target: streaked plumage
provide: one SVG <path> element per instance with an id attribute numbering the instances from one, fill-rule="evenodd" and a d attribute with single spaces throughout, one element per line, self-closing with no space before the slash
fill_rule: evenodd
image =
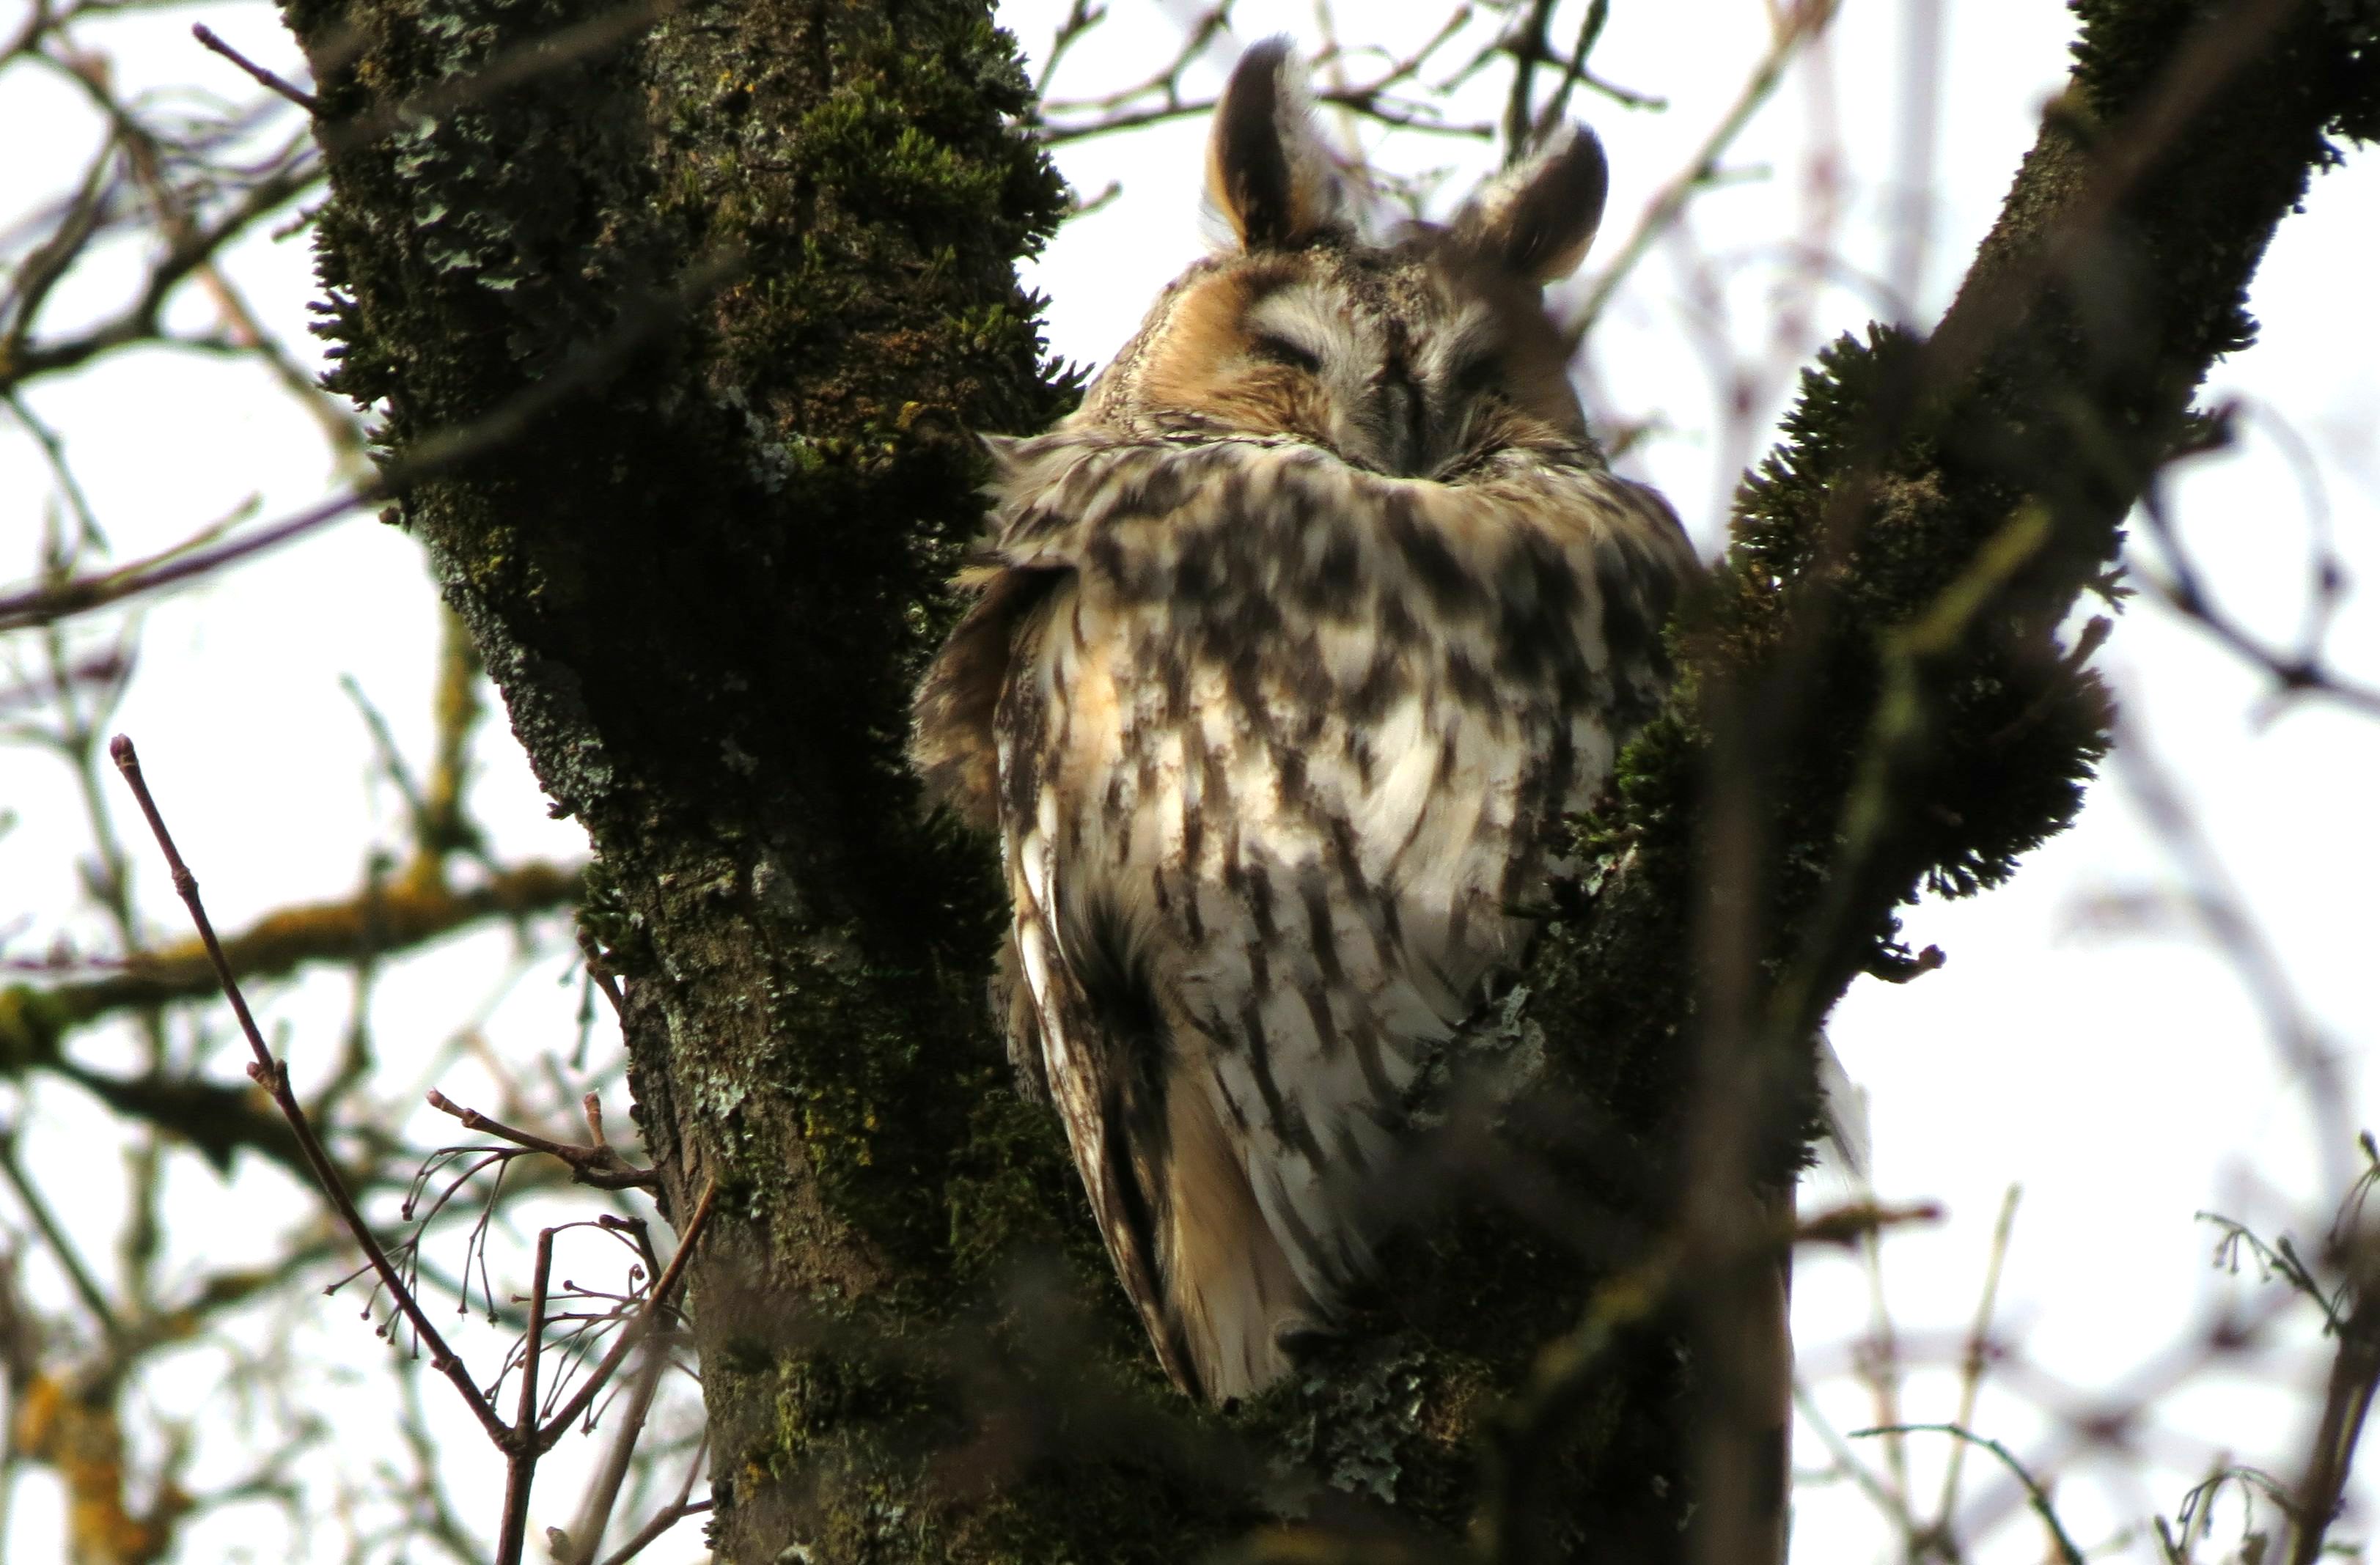
<path id="1" fill-rule="evenodd" d="M 991 533 L 965 581 L 980 595 L 918 692 L 914 755 L 935 795 L 1000 835 L 1012 897 L 1010 1036 L 1021 1074 L 1057 1105 L 1116 1268 L 1176 1383 L 1213 1401 L 1257 1391 L 1282 1372 L 1295 1334 L 1324 1326 L 1370 1262 L 1388 1214 L 1377 1180 L 1394 1157 L 1420 1058 L 1477 1007 L 1485 980 L 1520 959 L 1534 927 L 1512 910 L 1546 902 L 1560 815 L 1585 807 L 1607 783 L 1617 746 L 1658 706 L 1668 675 L 1658 632 L 1694 559 L 1665 503 L 1609 471 L 1586 428 L 1537 291 L 1578 263 L 1602 206 L 1603 158 L 1590 135 L 1570 130 L 1441 227 L 1415 226 L 1382 247 L 1356 238 L 1283 49 L 1251 50 L 1218 110 L 1208 183 L 1240 243 L 1172 284 L 1075 414 L 1046 436 L 1002 446 Z"/>

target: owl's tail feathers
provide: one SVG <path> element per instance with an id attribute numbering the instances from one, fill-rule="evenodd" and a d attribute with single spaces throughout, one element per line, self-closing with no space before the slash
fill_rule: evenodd
<path id="1" fill-rule="evenodd" d="M 1259 1392 L 1292 1368 L 1305 1335 L 1323 1329 L 1325 1312 L 1301 1283 L 1289 1257 L 1265 1219 L 1242 1161 L 1216 1115 L 1211 1100 L 1194 1082 L 1176 1078 L 1168 1098 L 1168 1221 L 1163 1244 L 1165 1308 L 1195 1364 L 1198 1391 L 1216 1405 Z"/>

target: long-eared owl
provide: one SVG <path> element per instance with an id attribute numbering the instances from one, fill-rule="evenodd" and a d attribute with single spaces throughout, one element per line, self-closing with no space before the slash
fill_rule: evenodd
<path id="1" fill-rule="evenodd" d="M 1174 1382 L 1214 1401 L 1252 1393 L 1282 1373 L 1300 1335 L 1326 1328 L 1366 1268 L 1397 1203 L 1380 1189 L 1398 1156 L 1420 1062 L 1481 1003 L 1483 985 L 1521 958 L 1558 862 L 1560 817 L 1587 806 L 1608 782 L 1617 746 L 1658 708 L 1667 681 L 1661 624 L 1696 563 L 1673 513 L 1654 491 L 1612 475 L 1589 431 L 1539 291 L 1577 266 L 1601 216 L 1607 167 L 1591 132 L 1566 127 L 1442 225 L 1414 224 L 1379 244 L 1359 234 L 1285 43 L 1250 49 L 1215 111 L 1208 188 L 1235 241 L 1171 284 L 1073 415 L 1040 438 L 994 443 L 998 470 L 990 533 L 961 582 L 978 595 L 917 693 L 913 756 L 934 795 L 998 834 L 1014 911 L 1006 953 L 1012 1051 L 1027 1086 L 1055 1101 L 1111 1258 Z"/>

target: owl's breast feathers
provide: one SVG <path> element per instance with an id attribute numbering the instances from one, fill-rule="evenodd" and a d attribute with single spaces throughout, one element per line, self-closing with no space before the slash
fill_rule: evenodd
<path id="1" fill-rule="evenodd" d="M 1028 998 L 1011 1024 L 1026 1077 L 1047 1080 L 1117 1267 L 1175 1380 L 1215 1400 L 1257 1390 L 1286 1368 L 1286 1340 L 1329 1319 L 1397 1205 L 1399 1134 L 1420 1056 L 1475 1008 L 1484 977 L 1517 959 L 1533 926 L 1512 910 L 1543 902 L 1560 814 L 1587 806 L 1608 780 L 1617 746 L 1657 709 L 1669 680 L 1660 627 L 1695 561 L 1668 505 L 1580 451 L 1510 451 L 1455 483 L 1380 477 L 1293 440 L 1126 441 L 1064 431 L 1008 448 L 992 534 L 965 580 L 981 593 L 919 690 L 914 755 L 931 789 L 970 819 L 998 829 L 1015 911 L 1011 958 Z"/>

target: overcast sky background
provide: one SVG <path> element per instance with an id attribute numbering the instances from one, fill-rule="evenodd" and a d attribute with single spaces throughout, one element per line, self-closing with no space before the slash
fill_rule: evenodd
<path id="1" fill-rule="evenodd" d="M 2312 1240 L 2330 1195 L 2308 1104 L 2234 970 L 2184 923 L 2111 920 L 2107 904 L 2186 885 L 2117 764 L 2080 820 L 1998 892 L 1911 911 L 1912 943 L 1939 943 L 1949 964 L 1905 989 L 1862 981 L 1834 1018 L 1835 1045 L 1869 1096 L 1876 1186 L 1888 1199 L 1938 1198 L 1948 1220 L 1887 1244 L 1890 1308 L 1910 1341 L 1942 1361 L 1971 1315 L 2003 1190 L 2024 1187 L 2001 1294 L 2000 1334 L 2031 1367 L 1990 1381 L 1973 1424 L 2058 1472 L 2060 1511 L 2086 1547 L 2174 1508 L 2216 1456 L 2291 1467 L 2325 1358 L 2313 1332 L 2160 1401 L 2131 1458 L 2063 1462 L 2063 1414 L 2089 1414 L 2185 1345 L 2220 1301 L 2254 1291 L 2211 1269 L 2207 1207 Z M 145 611 L 140 672 L 118 724 L 135 736 L 221 925 L 353 890 L 370 845 L 399 845 L 403 824 L 338 676 L 355 675 L 414 757 L 428 751 L 435 603 L 411 541 L 362 517 Z M 2190 626 L 2144 601 L 2124 614 L 2100 661 L 2123 694 L 2127 732 L 2185 799 L 2346 1070 L 2342 1123 L 2374 1120 L 2374 779 L 2380 776 L 2380 725 L 2307 703 L 2269 713 L 2258 678 Z M 1694 250 L 1723 261 L 1718 314 L 1679 245 L 1655 250 L 1631 280 L 1591 346 L 1597 411 L 1664 422 L 1621 466 L 1668 491 L 1707 553 L 1718 549 L 1732 456 L 1714 428 L 1713 383 L 1698 339 L 1717 331 L 1756 358 L 1770 341 L 1805 220 L 1813 148 L 1840 152 L 1838 250 L 1853 273 L 1889 271 L 1906 14 L 1903 0 L 1848 0 L 1828 48 L 1796 70 L 1725 160 L 1746 176 L 1694 203 Z M 2380 245 L 2380 164 L 2367 158 L 2324 176 L 2276 242 L 2253 294 L 2264 344 L 2215 371 L 2210 391 L 2250 410 L 2240 449 L 2188 464 L 2172 488 L 2182 529 L 2224 602 L 2280 643 L 2302 618 L 2310 518 L 2326 514 L 2353 582 L 2380 579 L 2380 302 L 2368 279 Z M 253 496 L 267 517 L 310 503 L 331 481 L 319 434 L 261 370 L 142 350 L 29 394 L 39 413 L 65 432 L 120 558 L 149 552 Z M 1936 240 L 1914 293 L 1920 321 L 1944 306 L 2063 74 L 2070 18 L 2051 0 L 1949 0 L 1928 212 Z M 1086 194 L 1122 180 L 1119 199 L 1069 226 L 1036 267 L 1056 352 L 1098 363 L 1124 340 L 1154 291 L 1199 251 L 1199 122 L 1062 148 L 1060 165 Z M 1582 96 L 1613 166 L 1605 237 L 1614 240 L 1723 110 L 1767 40 L 1761 0 L 1616 0 L 1597 71 L 1670 103 L 1658 115 Z M 517 973 L 505 935 L 480 934 L 406 962 L 387 975 L 374 1008 L 394 1093 L 464 1024 L 518 1059 L 567 1042 L 577 996 L 559 959 Z M 0 926 L 19 955 L 65 931 L 101 947 L 95 920 L 65 916 L 82 837 L 69 778 L 46 757 L 0 748 L 0 799 L 19 819 L 0 840 Z M 245 96 L 245 83 L 187 40 L 193 18 L 295 75 L 295 53 L 261 6 L 188 7 L 87 30 L 86 42 L 116 51 L 121 81 Z M 19 69 L 0 91 L 0 144 L 38 152 L 0 161 L 0 212 L 21 212 L 79 169 L 97 124 L 67 88 Z M 70 1089 L 47 1083 L 0 1098 L 28 1103 L 27 1159 L 103 1235 L 119 1185 L 106 1116 Z M 219 1266 L 303 1209 L 274 1174 L 246 1166 L 228 1190 L 192 1159 L 167 1214 L 171 1247 Z M 1843 1372 L 1868 1310 L 1865 1279 L 1846 1261 L 1816 1257 L 1797 1280 L 1796 1331 L 1825 1410 L 1841 1429 L 1874 1421 Z M 474 807 L 505 857 L 583 853 L 577 827 L 553 820 L 501 728 L 485 741 Z M 1068 58 L 1060 94 L 1145 74 L 1180 36 L 1146 0 L 1116 0 L 1116 19 Z M 48 480 L 30 441 L 0 418 L 0 579 L 26 575 Z M 311 285 L 306 239 L 256 237 L 231 261 L 264 314 L 301 345 Z M 1865 1499 L 1843 1486 L 1801 1490 L 1796 1557 L 1811 1561 L 1879 1557 L 1884 1537 Z M 273 1003 L 300 1075 L 330 1061 L 348 1001 L 343 982 L 298 983 Z M 1967 1489 L 1977 1514 L 2004 1516 L 1981 1560 L 2035 1560 L 2044 1551 L 2017 1494 L 1977 1455 Z M 1355 127 L 1385 165 L 1456 164 L 1439 212 L 1488 160 L 1483 147 Z M 5 1534 L 9 1559 L 56 1556 L 56 1486 L 21 1482 Z M 196 1524 L 183 1558 L 283 1557 L 251 1510 Z M 2380 616 L 2359 590 L 2330 641 L 2338 667 L 2380 680 Z M 333 1307 L 291 1333 L 292 1351 L 355 1362 L 373 1351 L 351 1309 Z M 73 280 L 60 320 L 109 309 L 145 258 L 130 248 Z M 1858 327 L 1883 309 L 1872 288 L 1824 289 L 1808 312 L 1817 336 Z M 1435 4 L 1347 9 L 1408 43 L 1443 17 Z M 1921 1374 L 1904 1417 L 1950 1417 L 1950 1377 Z M 1062 6 L 1039 0 L 1002 11 L 1037 52 Z M 1239 37 L 1313 30 L 1303 5 L 1266 10 Z M 75 1046 L 94 1065 L 129 1063 L 129 1044 L 95 1032 Z M 168 886 L 152 874 L 144 903 L 164 931 L 181 927 Z M 185 1414 L 222 1405 L 194 1359 Z M 1933 1471 L 1943 1443 L 1920 1437 L 1911 1460 Z M 1765 383 L 1761 440 L 1786 388 Z M 464 1065 L 438 1077 L 458 1098 L 475 1080 Z M 691 1531 L 654 1559 L 694 1558 Z M 2120 1557 L 2155 1558 L 2139 1535 Z"/>

